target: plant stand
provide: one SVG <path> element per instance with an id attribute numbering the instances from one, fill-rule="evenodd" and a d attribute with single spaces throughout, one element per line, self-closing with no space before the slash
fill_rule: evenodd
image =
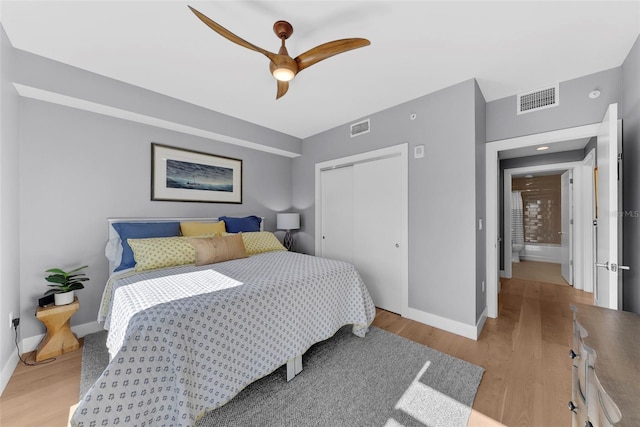
<path id="1" fill-rule="evenodd" d="M 71 304 L 60 306 L 38 307 L 36 313 L 36 317 L 46 326 L 47 330 L 46 336 L 39 346 L 36 352 L 36 360 L 37 362 L 51 358 L 80 348 L 79 342 L 76 336 L 70 329 L 70 319 L 75 312 L 79 309 L 79 302 L 76 296 Z"/>

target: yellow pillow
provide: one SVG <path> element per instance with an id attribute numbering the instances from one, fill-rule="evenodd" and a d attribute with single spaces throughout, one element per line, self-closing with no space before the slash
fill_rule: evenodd
<path id="1" fill-rule="evenodd" d="M 251 255 L 274 251 L 284 251 L 288 250 L 284 247 L 273 233 L 264 231 L 262 232 L 247 232 L 241 233 L 244 243 L 247 255 Z"/>
<path id="2" fill-rule="evenodd" d="M 181 222 L 180 225 L 181 232 L 183 236 L 198 236 L 215 233 L 220 236 L 226 231 L 225 223 L 223 220 L 218 222 Z"/>
<path id="3" fill-rule="evenodd" d="M 206 238 L 189 237 L 189 242 L 195 247 L 195 265 L 203 265 L 216 263 L 235 259 L 246 258 L 247 256 L 241 235 L 231 235 L 222 237 L 215 236 Z"/>
<path id="4" fill-rule="evenodd" d="M 136 271 L 142 271 L 195 263 L 195 250 L 186 237 L 162 237 L 158 238 L 126 239 L 133 251 L 134 259 L 136 263 L 135 268 Z"/>

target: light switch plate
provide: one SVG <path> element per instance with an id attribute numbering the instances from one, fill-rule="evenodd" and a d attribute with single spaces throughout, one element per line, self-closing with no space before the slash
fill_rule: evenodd
<path id="1" fill-rule="evenodd" d="M 425 146 L 423 145 L 419 145 L 415 147 L 414 148 L 414 157 L 415 159 L 422 158 L 425 156 Z"/>

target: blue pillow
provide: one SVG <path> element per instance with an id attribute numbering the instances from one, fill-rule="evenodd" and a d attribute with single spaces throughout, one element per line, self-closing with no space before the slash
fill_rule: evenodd
<path id="1" fill-rule="evenodd" d="M 223 216 L 218 218 L 220 220 L 225 222 L 226 231 L 229 233 L 252 232 L 260 231 L 260 226 L 262 219 L 256 216 L 249 216 L 240 218 L 227 217 Z"/>
<path id="2" fill-rule="evenodd" d="M 113 271 L 120 271 L 129 268 L 135 267 L 135 262 L 132 250 L 126 239 L 136 238 L 171 237 L 180 235 L 180 222 L 137 223 L 124 223 L 113 223 L 113 227 L 118 233 L 120 237 L 123 250 L 121 264 Z"/>

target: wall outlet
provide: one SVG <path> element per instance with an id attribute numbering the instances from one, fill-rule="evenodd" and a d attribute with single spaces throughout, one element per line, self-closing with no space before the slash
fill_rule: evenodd
<path id="1" fill-rule="evenodd" d="M 13 312 L 11 312 L 9 313 L 10 323 L 10 328 L 13 328 L 13 320 L 14 316 Z"/>
<path id="2" fill-rule="evenodd" d="M 485 281 L 482 281 L 482 292 L 485 292 Z"/>

